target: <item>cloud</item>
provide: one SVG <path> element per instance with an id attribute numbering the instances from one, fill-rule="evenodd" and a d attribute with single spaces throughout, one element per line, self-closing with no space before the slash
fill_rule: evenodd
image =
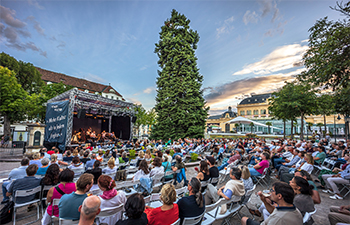
<path id="1" fill-rule="evenodd" d="M 36 31 L 41 35 L 45 36 L 44 30 L 40 25 L 38 21 L 36 21 L 34 16 L 31 16 L 27 17 L 27 19 L 28 20 L 33 23 L 33 26 Z"/>
<path id="2" fill-rule="evenodd" d="M 25 51 L 29 49 L 33 51 L 39 52 L 40 55 L 47 57 L 47 52 L 38 47 L 35 43 L 30 41 L 26 42 L 22 42 L 21 38 L 30 38 L 31 34 L 26 28 L 27 24 L 19 19 L 15 18 L 16 12 L 6 7 L 0 6 L 0 38 L 1 36 L 0 42 L 4 44 L 9 48 L 13 48 L 20 51 Z M 39 24 L 36 29 L 39 33 L 40 28 L 42 29 Z"/>
<path id="3" fill-rule="evenodd" d="M 255 11 L 251 12 L 250 10 L 247 10 L 243 17 L 243 21 L 245 24 L 246 26 L 249 23 L 257 23 L 259 19 L 258 20 L 258 16 Z"/>
<path id="4" fill-rule="evenodd" d="M 268 76 L 264 76 L 256 77 L 234 81 L 226 83 L 216 87 L 210 87 L 206 89 L 211 91 L 206 95 L 204 97 L 208 105 L 217 105 L 221 103 L 225 103 L 229 104 L 236 100 L 234 98 L 243 95 L 241 94 L 254 92 L 258 94 L 259 93 L 265 93 L 272 92 L 283 86 L 285 81 L 289 81 L 293 80 L 296 74 L 299 74 L 299 71 L 293 71 L 292 73 L 284 74 L 276 74 Z"/>
<path id="5" fill-rule="evenodd" d="M 228 33 L 235 28 L 234 27 L 232 24 L 234 20 L 234 17 L 233 16 L 229 18 L 224 21 L 222 26 L 216 29 L 217 31 L 217 38 L 219 38 L 222 34 L 227 33 Z"/>
<path id="6" fill-rule="evenodd" d="M 124 98 L 128 101 L 126 102 L 131 102 L 138 105 L 142 105 L 142 103 L 137 99 L 130 97 L 129 97 Z"/>
<path id="7" fill-rule="evenodd" d="M 88 74 L 85 78 L 87 80 L 100 83 L 106 83 L 106 80 L 104 79 L 100 76 L 89 73 Z"/>
<path id="8" fill-rule="evenodd" d="M 144 90 L 143 89 L 143 93 L 149 94 L 156 90 L 154 87 L 151 87 L 147 88 Z"/>
<path id="9" fill-rule="evenodd" d="M 28 4 L 31 5 L 32 5 L 38 9 L 42 9 L 40 10 L 46 9 L 37 2 L 39 1 L 33 0 L 28 0 Z"/>
<path id="10" fill-rule="evenodd" d="M 304 54 L 308 48 L 308 46 L 303 46 L 299 44 L 293 44 L 279 47 L 266 56 L 261 59 L 260 61 L 244 66 L 242 70 L 236 72 L 232 75 L 238 75 L 251 74 L 251 73 L 259 75 L 264 75 L 279 71 L 290 69 L 294 67 L 294 64 L 301 61 Z"/>
<path id="11" fill-rule="evenodd" d="M 14 18 L 14 16 L 16 13 L 15 11 L 8 8 L 6 8 L 0 5 L 0 19 L 6 23 L 8 25 L 12 27 L 18 28 L 22 28 L 26 26 L 26 23 L 23 22 L 18 19 Z"/>

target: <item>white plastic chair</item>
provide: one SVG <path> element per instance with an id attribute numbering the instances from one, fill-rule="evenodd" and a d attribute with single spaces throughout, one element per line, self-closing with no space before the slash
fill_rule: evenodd
<path id="1" fill-rule="evenodd" d="M 53 199 L 52 202 L 51 206 L 52 204 L 52 210 L 51 214 L 52 212 L 51 216 L 52 214 L 51 219 L 51 224 L 54 225 L 54 218 L 58 218 L 55 216 L 54 215 L 54 207 L 57 206 L 58 206 L 60 199 Z"/>
<path id="2" fill-rule="evenodd" d="M 256 185 L 260 184 L 262 185 L 266 185 L 267 189 L 268 188 L 268 184 L 265 180 L 268 170 L 268 168 L 265 168 L 263 171 L 262 175 L 260 176 L 256 176 L 254 177 L 258 180 L 257 181 Z"/>
<path id="3" fill-rule="evenodd" d="M 180 225 L 180 218 L 178 219 L 173 223 L 170 225 Z"/>
<path id="4" fill-rule="evenodd" d="M 71 220 L 60 218 L 59 219 L 59 225 L 77 225 L 79 224 L 79 220 L 73 221 L 75 220 Z"/>
<path id="5" fill-rule="evenodd" d="M 109 208 L 105 208 L 102 210 L 100 212 L 96 217 L 96 220 L 97 224 L 100 224 L 100 220 L 98 219 L 107 218 L 111 218 L 109 222 L 109 224 L 114 224 L 121 218 L 118 218 L 119 213 L 121 216 L 122 214 L 124 205 L 122 203 L 121 205 L 114 207 Z"/>
<path id="6" fill-rule="evenodd" d="M 205 213 L 204 211 L 201 215 L 194 217 L 185 217 L 183 221 L 182 225 L 192 225 L 200 223 L 200 222 L 202 219 Z"/>
<path id="7" fill-rule="evenodd" d="M 202 221 L 202 225 L 209 225 L 215 222 L 218 209 L 219 205 L 221 204 L 222 198 L 220 198 L 217 202 L 210 205 L 206 205 L 205 210 L 205 214 Z M 211 215 L 207 213 L 211 211 L 213 211 L 212 210 L 216 209 L 216 211 L 214 215 Z"/>
<path id="8" fill-rule="evenodd" d="M 310 219 L 312 215 L 316 213 L 317 209 L 315 208 L 316 209 L 312 212 L 306 212 L 303 218 L 303 224 L 307 223 Z"/>
<path id="9" fill-rule="evenodd" d="M 34 195 L 36 195 L 38 192 L 40 195 L 41 191 L 41 186 L 38 186 L 38 187 L 30 189 L 24 190 L 19 190 L 15 191 L 14 196 L 14 201 L 13 220 L 13 225 L 17 224 L 16 223 L 16 210 L 19 208 L 33 204 L 37 203 L 37 220 L 30 222 L 32 223 L 38 221 L 40 218 L 40 198 L 36 199 L 23 203 L 16 203 L 18 197 L 26 197 Z M 32 215 L 20 218 L 22 219 L 27 218 L 32 216 L 33 214 Z"/>
<path id="10" fill-rule="evenodd" d="M 46 201 L 47 200 L 47 196 L 44 196 L 45 192 L 45 191 L 49 191 L 51 188 L 57 186 L 55 185 L 49 186 L 45 185 L 45 187 L 44 185 L 41 191 L 40 197 L 41 201 L 41 207 L 42 215 L 44 215 L 45 208 L 44 207 L 43 201 Z"/>

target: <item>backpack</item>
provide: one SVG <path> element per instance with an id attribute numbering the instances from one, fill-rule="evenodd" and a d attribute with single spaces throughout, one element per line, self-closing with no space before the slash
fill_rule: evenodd
<path id="1" fill-rule="evenodd" d="M 0 224 L 5 224 L 11 222 L 12 220 L 14 208 L 14 203 L 13 201 L 9 201 L 9 202 L 5 204 L 5 206 L 1 209 L 0 214 Z"/>

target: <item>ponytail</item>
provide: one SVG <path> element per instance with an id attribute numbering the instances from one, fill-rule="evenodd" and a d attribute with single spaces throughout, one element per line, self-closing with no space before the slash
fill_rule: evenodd
<path id="1" fill-rule="evenodd" d="M 197 205 L 201 208 L 203 207 L 203 196 L 200 190 L 201 190 L 201 184 L 199 180 L 195 177 L 191 178 L 189 185 L 192 187 L 192 192 L 195 194 L 196 200 Z"/>

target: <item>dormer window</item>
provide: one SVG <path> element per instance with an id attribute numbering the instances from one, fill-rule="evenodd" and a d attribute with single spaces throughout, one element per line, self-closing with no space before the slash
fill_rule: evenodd
<path id="1" fill-rule="evenodd" d="M 109 92 L 115 93 L 115 90 L 113 89 L 109 89 Z"/>
<path id="2" fill-rule="evenodd" d="M 86 87 L 88 85 L 85 84 L 82 86 Z"/>
<path id="3" fill-rule="evenodd" d="M 65 82 L 65 80 L 61 78 L 60 80 L 61 82 Z"/>
<path id="4" fill-rule="evenodd" d="M 86 89 L 85 92 L 88 93 L 89 93 L 89 90 Z"/>

